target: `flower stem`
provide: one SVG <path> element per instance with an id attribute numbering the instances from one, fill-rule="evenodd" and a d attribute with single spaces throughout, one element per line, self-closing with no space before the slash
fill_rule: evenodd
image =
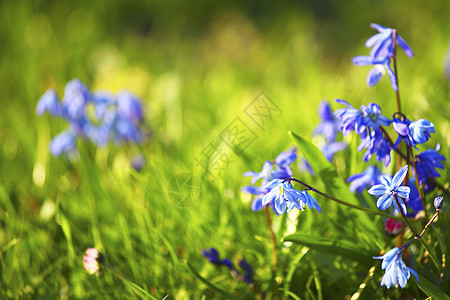
<path id="1" fill-rule="evenodd" d="M 394 197 L 401 214 L 404 220 L 410 229 L 414 234 L 415 236 L 419 236 L 418 235 L 414 229 L 413 229 L 408 220 L 405 214 L 404 213 L 397 196 L 397 194 L 394 194 Z"/>
<path id="2" fill-rule="evenodd" d="M 399 87 L 399 79 L 397 66 L 396 51 L 396 43 L 397 33 L 395 29 L 392 32 L 393 38 L 392 36 L 393 42 L 393 58 L 392 56 L 394 67 L 394 72 L 396 79 L 397 90 L 396 91 L 397 111 L 400 112 L 401 112 L 401 105 Z"/>
<path id="3" fill-rule="evenodd" d="M 272 223 L 269 211 L 269 207 L 267 204 L 265 207 L 265 212 L 267 219 L 267 220 L 271 235 L 271 239 L 273 246 L 272 252 L 273 262 L 273 273 L 275 274 L 277 270 L 278 264 L 277 245 L 275 234 L 273 230 Z"/>
<path id="4" fill-rule="evenodd" d="M 299 183 L 310 189 L 312 191 L 327 198 L 336 202 L 343 205 L 356 209 L 369 213 L 379 215 L 390 218 L 398 220 L 403 220 L 401 217 L 395 216 L 382 212 L 381 211 L 355 205 L 342 200 L 336 198 L 326 194 L 301 181 L 294 178 L 287 178 L 289 179 L 285 179 L 285 181 L 289 180 L 290 181 L 294 181 Z"/>
<path id="5" fill-rule="evenodd" d="M 415 237 L 415 239 L 420 239 L 423 235 L 427 229 L 434 221 L 437 217 L 439 213 L 439 210 L 437 210 L 437 211 L 434 215 L 424 227 L 424 228 L 420 234 Z"/>

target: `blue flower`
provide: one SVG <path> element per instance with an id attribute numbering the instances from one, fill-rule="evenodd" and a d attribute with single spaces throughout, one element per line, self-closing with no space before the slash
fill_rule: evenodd
<path id="1" fill-rule="evenodd" d="M 429 134 L 435 132 L 434 126 L 435 125 L 427 120 L 421 119 L 420 120 L 412 122 L 409 125 L 409 131 L 410 131 L 409 135 L 410 139 L 413 144 L 413 145 L 418 144 L 422 144 L 426 142 L 427 142 L 431 135 Z"/>
<path id="2" fill-rule="evenodd" d="M 262 203 L 264 205 L 274 201 L 276 213 L 283 214 L 287 208 L 287 213 L 288 212 L 295 207 L 296 208 L 303 211 L 306 206 L 307 206 L 311 209 L 315 208 L 320 214 L 321 209 L 317 201 L 312 197 L 305 191 L 299 191 L 293 188 L 289 181 L 284 181 L 280 179 L 273 180 L 265 186 L 266 189 L 270 189 L 270 192 L 263 196 Z"/>
<path id="3" fill-rule="evenodd" d="M 51 154 L 56 157 L 58 157 L 62 154 L 68 154 L 73 153 L 76 149 L 75 135 L 71 131 L 67 130 L 62 132 L 58 135 L 52 139 L 49 146 Z"/>
<path id="4" fill-rule="evenodd" d="M 443 197 L 436 197 L 434 200 L 434 205 L 436 210 L 438 210 L 442 208 L 443 204 Z"/>
<path id="5" fill-rule="evenodd" d="M 321 134 L 323 134 L 326 140 L 332 142 L 330 141 L 335 141 L 337 134 L 339 130 L 339 122 L 335 117 L 331 108 L 330 104 L 326 101 L 322 101 L 319 106 L 319 115 L 322 121 L 314 130 L 313 135 L 315 136 Z"/>
<path id="6" fill-rule="evenodd" d="M 269 161 L 267 160 L 264 164 L 261 172 L 258 173 L 253 171 L 248 171 L 243 174 L 243 176 L 248 177 L 252 177 L 251 182 L 253 184 L 255 184 L 259 179 L 263 179 L 263 182 L 268 182 L 273 179 L 272 178 L 273 164 Z"/>
<path id="7" fill-rule="evenodd" d="M 364 121 L 364 117 L 361 111 L 355 108 L 350 104 L 344 100 L 340 99 L 336 99 L 336 102 L 341 103 L 347 106 L 347 108 L 341 108 L 335 111 L 334 114 L 339 121 L 340 121 L 339 126 L 339 131 L 340 129 L 345 137 L 350 131 L 354 131 L 358 134 L 361 134 L 365 129 Z"/>
<path id="8" fill-rule="evenodd" d="M 85 107 L 88 101 L 89 101 L 90 93 L 89 89 L 78 79 L 75 79 L 69 82 L 68 82 L 65 88 L 63 100 L 62 99 L 63 110 L 65 117 L 70 120 L 78 120 L 85 115 Z"/>
<path id="9" fill-rule="evenodd" d="M 380 170 L 374 165 L 370 166 L 369 166 L 366 170 L 361 173 L 350 176 L 347 180 L 347 182 L 352 182 L 350 186 L 350 191 L 352 192 L 357 191 L 357 193 L 360 193 L 369 186 L 372 186 L 380 183 L 379 177 L 383 175 L 382 174 Z"/>
<path id="10" fill-rule="evenodd" d="M 446 160 L 444 156 L 436 152 L 440 149 L 440 145 L 438 145 L 435 150 L 429 149 L 416 155 L 416 159 L 415 164 L 417 171 L 419 182 L 420 185 L 427 184 L 429 177 L 440 177 L 440 175 L 437 171 L 436 168 L 444 169 L 444 165 L 440 162 Z"/>
<path id="11" fill-rule="evenodd" d="M 142 168 L 145 164 L 146 162 L 145 158 L 142 154 L 138 154 L 132 158 L 131 163 L 132 168 L 138 172 L 140 172 Z"/>
<path id="12" fill-rule="evenodd" d="M 397 246 L 386 253 L 382 256 L 374 257 L 374 259 L 382 259 L 382 270 L 385 270 L 385 273 L 382 278 L 381 286 L 385 286 L 389 289 L 393 285 L 397 288 L 399 285 L 403 289 L 410 277 L 411 272 L 415 277 L 417 281 L 419 281 L 417 273 L 412 269 L 406 266 L 402 259 L 402 252 Z"/>
<path id="13" fill-rule="evenodd" d="M 377 196 L 380 196 L 377 201 L 377 207 L 382 210 L 384 210 L 391 206 L 392 202 L 396 211 L 406 214 L 406 206 L 401 198 L 409 198 L 410 188 L 406 186 L 401 186 L 402 183 L 407 174 L 408 164 L 402 168 L 395 174 L 393 178 L 384 174 L 380 178 L 381 184 L 375 185 L 371 187 L 368 191 L 369 194 Z M 402 211 L 399 208 L 395 199 L 396 195 L 398 195 L 397 199 L 400 204 Z"/>
<path id="14" fill-rule="evenodd" d="M 135 95 L 125 90 L 123 90 L 118 93 L 117 99 L 118 105 L 118 113 L 121 117 L 125 118 L 130 121 L 137 123 L 142 120 L 143 114 L 142 109 L 142 105 L 139 99 Z"/>
<path id="15" fill-rule="evenodd" d="M 365 149 L 367 149 L 362 159 L 367 162 L 372 156 L 375 152 L 377 155 L 377 161 L 384 161 L 385 166 L 388 166 L 391 160 L 390 153 L 392 148 L 390 144 L 384 137 L 381 131 L 370 131 L 369 134 L 365 133 L 361 134 L 361 144 L 357 147 L 358 151 Z"/>
<path id="16" fill-rule="evenodd" d="M 367 48 L 373 47 L 370 56 L 374 58 L 390 58 L 394 56 L 393 37 L 393 29 L 389 28 L 373 23 L 369 25 L 380 33 L 376 34 L 368 39 L 365 44 Z M 396 34 L 396 43 L 403 49 L 407 56 L 411 57 L 415 56 L 411 48 L 397 32 Z"/>
<path id="17" fill-rule="evenodd" d="M 219 266 L 224 264 L 222 260 L 220 259 L 218 251 L 214 248 L 211 248 L 208 250 L 205 249 L 201 250 L 203 256 L 209 260 L 207 261 L 209 261 L 215 265 Z"/>
<path id="18" fill-rule="evenodd" d="M 244 271 L 243 280 L 249 285 L 253 283 L 253 276 L 254 272 L 252 267 L 247 263 L 245 259 L 243 259 L 239 261 L 239 265 L 242 270 Z"/>
<path id="19" fill-rule="evenodd" d="M 381 109 L 379 105 L 374 103 L 370 103 L 368 106 L 362 105 L 361 108 L 364 118 L 364 125 L 368 128 L 370 128 L 375 131 L 379 131 L 380 126 L 388 126 L 391 124 L 391 120 L 381 114 Z"/>
<path id="20" fill-rule="evenodd" d="M 332 162 L 335 153 L 336 153 L 346 148 L 347 147 L 347 143 L 343 142 L 329 142 L 331 143 L 327 143 L 320 147 L 321 150 L 325 157 L 331 162 Z"/>
<path id="21" fill-rule="evenodd" d="M 392 88 L 396 91 L 398 91 L 397 79 L 394 72 L 390 66 L 390 58 L 383 59 L 379 59 L 368 56 L 357 56 L 352 59 L 352 62 L 357 66 L 367 66 L 371 65 L 375 66 L 369 71 L 367 78 L 367 86 L 372 87 L 378 83 L 384 76 L 387 71 L 391 84 Z"/>
<path id="22" fill-rule="evenodd" d="M 36 113 L 38 116 L 42 116 L 45 112 L 49 112 L 51 115 L 58 116 L 61 114 L 61 106 L 59 102 L 59 98 L 55 90 L 49 88 L 39 100 L 37 105 L 36 108 Z"/>

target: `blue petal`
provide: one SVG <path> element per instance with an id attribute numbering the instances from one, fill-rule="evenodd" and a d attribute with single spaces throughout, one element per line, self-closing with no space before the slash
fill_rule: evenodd
<path id="1" fill-rule="evenodd" d="M 401 186 L 399 187 L 398 188 L 396 192 L 397 192 L 397 193 L 400 197 L 405 199 L 409 197 L 410 191 L 410 187 L 406 186 Z"/>
<path id="2" fill-rule="evenodd" d="M 380 184 L 378 185 L 372 186 L 368 191 L 369 194 L 376 196 L 384 195 L 385 194 L 387 190 L 385 185 Z"/>
<path id="3" fill-rule="evenodd" d="M 407 56 L 412 57 L 414 56 L 414 54 L 411 48 L 404 40 L 401 36 L 397 34 L 397 42 L 399 46 L 403 49 Z"/>
<path id="4" fill-rule="evenodd" d="M 390 194 L 386 194 L 381 196 L 380 196 L 377 201 L 377 205 L 378 209 L 383 210 L 384 210 L 391 206 L 393 198 L 394 197 Z"/>
<path id="5" fill-rule="evenodd" d="M 369 87 L 372 87 L 379 82 L 384 75 L 385 74 L 385 70 L 383 66 L 381 65 L 375 65 L 369 72 L 367 78 L 367 83 Z"/>
<path id="6" fill-rule="evenodd" d="M 357 66 L 365 66 L 372 65 L 373 63 L 373 59 L 369 56 L 358 56 L 353 58 L 352 57 L 352 62 Z"/>
<path id="7" fill-rule="evenodd" d="M 400 169 L 394 176 L 392 180 L 391 187 L 394 190 L 396 190 L 403 182 L 407 174 L 408 169 L 408 165 L 406 165 Z"/>

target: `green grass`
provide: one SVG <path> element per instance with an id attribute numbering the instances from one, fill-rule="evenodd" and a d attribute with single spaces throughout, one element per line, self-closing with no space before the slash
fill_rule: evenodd
<path id="1" fill-rule="evenodd" d="M 372 265 L 307 245 L 280 243 L 283 236 L 296 232 L 312 237 L 342 238 L 348 243 L 376 251 L 396 243 L 381 236 L 383 218 L 368 216 L 379 231 L 377 241 L 371 233 L 360 230 L 354 220 L 368 217 L 363 212 L 344 209 L 320 196 L 322 215 L 309 210 L 283 218 L 272 216 L 279 243 L 279 271 L 276 275 L 276 284 L 271 285 L 272 246 L 264 212 L 251 212 L 249 197 L 239 190 L 250 181 L 241 174 L 248 170 L 259 170 L 265 160 L 272 158 L 295 144 L 287 132 L 292 131 L 308 139 L 318 121 L 317 106 L 322 99 L 344 98 L 356 107 L 372 101 L 380 104 L 384 115 L 391 117 L 395 110 L 395 97 L 386 78 L 370 90 L 364 82 L 369 68 L 352 66 L 351 57 L 368 53 L 363 41 L 374 32 L 369 28 L 370 21 L 396 27 L 415 52 L 413 60 L 400 53 L 399 71 L 403 110 L 411 119 L 427 118 L 437 126 L 428 145 L 441 144 L 441 153 L 450 158 L 449 83 L 443 72 L 443 63 L 448 47 L 448 0 L 432 3 L 351 1 L 345 4 L 329 0 L 318 6 L 283 2 L 272 8 L 267 4 L 231 4 L 195 3 L 185 9 L 181 1 L 157 2 L 84 1 L 68 4 L 49 1 L 3 1 L 0 5 L 0 89 L 2 97 L 0 115 L 0 298 L 146 298 L 145 293 L 121 280 L 106 268 L 98 278 L 83 271 L 82 258 L 87 247 L 98 247 L 112 266 L 153 297 L 173 299 L 229 298 L 230 294 L 238 298 L 254 298 L 256 290 L 302 299 L 341 299 L 352 296 L 365 280 Z M 107 89 L 115 92 L 125 87 L 140 96 L 145 104 L 145 119 L 152 137 L 140 146 L 97 148 L 88 142 L 79 140 L 80 161 L 52 157 L 48 150 L 49 140 L 67 127 L 65 123 L 49 116 L 37 117 L 34 112 L 37 101 L 47 88 L 53 87 L 62 94 L 64 86 L 72 78 L 81 78 L 92 90 Z M 228 149 L 226 153 L 232 161 L 214 182 L 194 160 L 212 142 L 226 150 L 218 135 L 238 116 L 258 137 L 239 155 Z M 214 267 L 202 257 L 200 249 L 214 247 L 235 262 L 244 257 L 255 269 L 255 289 L 235 280 L 226 270 Z M 194 174 L 201 183 L 201 194 L 194 206 L 178 207 L 168 195 L 168 184 L 176 174 Z M 424 297 L 412 278 L 405 290 L 383 288 L 379 286 L 382 273 L 379 264 L 361 292 L 361 299 L 397 299 L 402 295 Z M 252 123 L 243 110 L 263 91 L 283 112 L 266 123 L 263 129 Z M 354 148 L 337 155 L 334 164 L 339 175 L 344 179 L 366 166 Z M 430 281 L 435 282 L 438 274 L 430 261 L 424 265 L 413 262 L 409 265 Z M 449 213 L 445 209 L 435 226 L 447 245 Z M 143 154 L 148 162 L 139 174 L 129 167 L 129 160 L 137 153 Z M 324 182 L 296 170 L 296 175 L 320 190 L 325 188 Z M 438 182 L 447 183 L 450 174 L 447 167 Z M 434 240 L 429 242 L 440 262 L 440 251 Z M 441 289 L 449 293 L 448 272 Z M 377 252 L 367 252 L 366 257 L 376 256 Z M 413 252 L 423 254 L 419 246 Z M 349 145 L 359 144 L 352 138 Z"/>

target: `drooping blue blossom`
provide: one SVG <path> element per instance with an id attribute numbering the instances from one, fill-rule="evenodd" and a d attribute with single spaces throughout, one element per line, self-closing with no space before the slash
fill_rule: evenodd
<path id="1" fill-rule="evenodd" d="M 263 205 L 262 200 L 264 195 L 268 193 L 270 190 L 263 187 L 251 186 L 244 186 L 241 190 L 242 192 L 251 194 L 256 196 L 253 200 L 251 206 L 252 211 L 258 211 L 263 209 L 266 205 Z M 275 209 L 274 202 L 270 202 L 269 205 L 275 212 L 275 213 L 279 215 L 279 214 Z"/>
<path id="2" fill-rule="evenodd" d="M 411 145 L 417 149 L 416 144 L 422 144 L 427 142 L 431 135 L 430 133 L 435 133 L 434 124 L 427 120 L 421 119 L 417 121 L 412 122 L 406 118 L 401 119 L 399 118 L 394 118 L 393 123 L 394 130 L 398 133 L 398 137 L 393 147 L 395 150 L 403 139 L 407 145 Z"/>
<path id="3" fill-rule="evenodd" d="M 362 105 L 361 108 L 364 118 L 363 124 L 364 124 L 366 128 L 369 128 L 374 131 L 378 132 L 380 128 L 380 126 L 388 126 L 391 124 L 391 120 L 386 117 L 382 115 L 381 109 L 379 105 L 375 103 L 371 103 L 368 105 Z"/>
<path id="4" fill-rule="evenodd" d="M 410 139 L 414 144 L 422 144 L 426 142 L 427 142 L 431 135 L 430 133 L 435 133 L 434 124 L 427 120 L 421 119 L 420 120 L 412 122 L 409 126 L 410 133 L 409 134 Z"/>
<path id="5" fill-rule="evenodd" d="M 347 180 L 347 182 L 352 182 L 350 186 L 350 191 L 352 192 L 357 191 L 357 193 L 361 194 L 367 187 L 375 185 L 380 183 L 380 179 L 379 178 L 383 175 L 376 165 L 371 165 L 364 171 L 360 173 L 350 176 Z"/>
<path id="6" fill-rule="evenodd" d="M 365 133 L 361 134 L 361 143 L 356 150 L 361 151 L 364 149 L 367 149 L 363 157 L 363 161 L 367 162 L 373 155 L 375 152 L 378 161 L 384 161 L 385 166 L 388 166 L 391 160 L 390 153 L 392 149 L 391 145 L 385 138 L 381 131 L 370 131 L 369 134 Z"/>
<path id="7" fill-rule="evenodd" d="M 74 133 L 69 130 L 67 130 L 62 132 L 52 139 L 52 140 L 49 145 L 50 151 L 53 156 L 58 157 L 62 155 L 63 154 L 68 154 L 73 153 L 76 149 L 76 144 L 75 137 Z"/>
<path id="8" fill-rule="evenodd" d="M 397 79 L 394 72 L 390 66 L 391 60 L 394 56 L 394 30 L 374 23 L 370 26 L 380 32 L 369 38 L 366 42 L 366 47 L 371 48 L 370 56 L 357 56 L 352 59 L 353 63 L 358 66 L 363 66 L 374 65 L 374 66 L 369 73 L 367 79 L 367 83 L 369 87 L 372 87 L 379 82 L 386 72 L 388 73 L 392 87 L 396 91 L 398 91 Z M 395 36 L 396 43 L 402 48 L 409 57 L 413 57 L 414 55 L 412 49 L 397 32 Z"/>
<path id="9" fill-rule="evenodd" d="M 264 195 L 262 200 L 262 204 L 266 205 L 271 202 L 274 202 L 275 209 L 280 215 L 287 211 L 288 212 L 294 208 L 296 208 L 303 211 L 307 205 L 311 209 L 316 209 L 320 214 L 321 209 L 317 201 L 306 192 L 308 191 L 299 191 L 293 188 L 290 181 L 284 181 L 280 179 L 273 180 L 265 186 L 266 189 L 270 189 L 270 192 Z"/>
<path id="10" fill-rule="evenodd" d="M 370 26 L 379 32 L 373 36 L 368 39 L 365 44 L 367 48 L 372 47 L 371 51 L 370 56 L 374 58 L 390 58 L 394 56 L 394 50 L 393 39 L 394 37 L 392 28 L 388 28 L 371 22 Z M 415 56 L 411 48 L 400 35 L 396 32 L 396 44 L 400 46 L 403 49 L 407 56 L 411 57 Z"/>
<path id="11" fill-rule="evenodd" d="M 385 273 L 382 278 L 381 282 L 381 286 L 385 286 L 389 289 L 392 285 L 396 287 L 396 289 L 399 285 L 402 289 L 406 286 L 407 280 L 409 280 L 411 272 L 415 277 L 417 281 L 419 281 L 417 273 L 412 269 L 406 266 L 402 259 L 402 252 L 397 246 L 386 253 L 382 256 L 373 257 L 376 259 L 382 259 L 382 270 L 385 270 Z"/>
<path id="12" fill-rule="evenodd" d="M 391 83 L 392 88 L 396 91 L 398 91 L 398 87 L 397 80 L 395 74 L 390 65 L 390 59 L 388 58 L 379 59 L 368 56 L 357 56 L 352 59 L 352 62 L 357 66 L 368 66 L 373 65 L 373 68 L 369 71 L 366 82 L 369 87 L 372 87 L 378 83 L 384 76 L 387 73 Z"/>
<path id="13" fill-rule="evenodd" d="M 239 261 L 239 267 L 244 271 L 243 278 L 244 282 L 245 282 L 249 285 L 253 283 L 253 277 L 254 273 L 253 268 L 249 265 L 245 259 L 243 259 Z"/>
<path id="14" fill-rule="evenodd" d="M 313 135 L 316 136 L 322 134 L 328 142 L 336 141 L 336 136 L 339 131 L 339 123 L 334 115 L 331 107 L 328 101 L 322 101 L 319 105 L 319 115 L 321 122 L 314 130 Z"/>
<path id="15" fill-rule="evenodd" d="M 397 172 L 392 178 L 387 175 L 381 175 L 380 180 L 381 184 L 373 185 L 368 191 L 369 194 L 376 196 L 380 196 L 377 201 L 377 207 L 382 210 L 385 210 L 393 204 L 394 207 L 398 212 L 406 214 L 406 206 L 403 201 L 403 199 L 409 198 L 410 188 L 406 186 L 401 186 L 402 183 L 407 174 L 408 165 L 406 165 Z M 397 199 L 402 209 L 402 212 L 398 206 L 396 199 Z"/>
<path id="16" fill-rule="evenodd" d="M 444 156 L 438 153 L 440 146 L 438 143 L 436 150 L 430 149 L 424 151 L 416 155 L 415 165 L 417 169 L 418 179 L 420 185 L 425 185 L 429 184 L 428 178 L 440 177 L 440 173 L 435 168 L 444 169 L 444 165 L 440 162 L 446 160 Z"/>
<path id="17" fill-rule="evenodd" d="M 36 115 L 41 116 L 46 112 L 54 116 L 59 116 L 61 113 L 61 107 L 58 95 L 54 89 L 48 89 L 44 94 L 39 100 L 37 105 L 36 108 Z"/>

